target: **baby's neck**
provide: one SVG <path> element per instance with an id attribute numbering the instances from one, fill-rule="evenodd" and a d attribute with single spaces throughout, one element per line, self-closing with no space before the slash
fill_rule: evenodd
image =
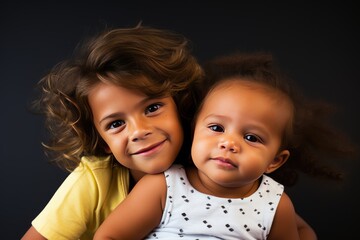
<path id="1" fill-rule="evenodd" d="M 212 181 L 208 178 L 200 173 L 195 167 L 189 167 L 185 169 L 189 181 L 193 188 L 202 193 L 212 195 L 217 197 L 226 198 L 245 198 L 251 196 L 259 187 L 261 179 L 259 179 L 249 184 L 245 184 L 241 186 L 232 187 L 223 186 Z"/>

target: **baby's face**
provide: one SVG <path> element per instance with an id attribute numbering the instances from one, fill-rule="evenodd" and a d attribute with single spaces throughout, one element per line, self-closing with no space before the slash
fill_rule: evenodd
<path id="1" fill-rule="evenodd" d="M 131 170 L 133 177 L 137 180 L 145 174 L 152 174 L 159 173 L 167 169 L 174 161 L 181 147 L 183 140 L 183 132 L 178 114 L 176 105 L 172 97 L 168 97 L 151 99 L 138 91 L 131 90 L 111 84 L 100 83 L 92 89 L 88 97 L 89 103 L 92 110 L 94 124 L 97 130 L 107 145 L 107 152 L 112 153 L 120 163 Z"/>
<path id="2" fill-rule="evenodd" d="M 253 182 L 259 178 L 263 173 L 272 171 L 278 167 L 278 163 L 288 158 L 288 151 L 279 151 L 282 139 L 282 136 L 292 114 L 292 110 L 291 106 L 286 98 L 272 90 L 265 88 L 260 85 L 235 79 L 236 80 L 227 80 L 216 87 L 209 93 L 199 114 L 196 123 L 192 148 L 192 157 L 195 164 L 199 170 L 199 175 L 206 176 L 203 180 L 209 179 L 210 184 L 213 183 L 228 187 L 240 187 Z"/>

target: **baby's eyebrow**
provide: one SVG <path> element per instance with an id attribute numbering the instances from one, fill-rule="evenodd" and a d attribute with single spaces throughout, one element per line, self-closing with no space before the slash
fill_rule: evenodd
<path id="1" fill-rule="evenodd" d="M 230 120 L 230 117 L 226 115 L 216 114 L 212 114 L 214 113 L 207 115 L 204 117 L 204 120 L 210 119 L 208 118 L 221 119 Z"/>

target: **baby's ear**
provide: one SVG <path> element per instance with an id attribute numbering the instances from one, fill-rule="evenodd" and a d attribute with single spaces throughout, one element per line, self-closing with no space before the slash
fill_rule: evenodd
<path id="1" fill-rule="evenodd" d="M 265 173 L 270 173 L 276 170 L 284 164 L 288 159 L 290 155 L 290 152 L 287 150 L 283 150 L 279 153 L 278 153 L 274 159 L 270 164 L 267 169 Z"/>

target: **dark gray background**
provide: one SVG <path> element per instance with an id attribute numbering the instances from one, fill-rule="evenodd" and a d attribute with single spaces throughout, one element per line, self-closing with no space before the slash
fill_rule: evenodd
<path id="1" fill-rule="evenodd" d="M 32 87 L 54 64 L 70 56 L 77 43 L 85 37 L 107 26 L 114 27 L 132 27 L 142 20 L 144 25 L 172 29 L 185 35 L 193 42 L 195 54 L 201 62 L 211 57 L 239 50 L 258 50 L 271 51 L 290 75 L 297 80 L 306 93 L 311 96 L 324 98 L 338 105 L 341 109 L 335 120 L 340 128 L 349 133 L 355 142 L 359 144 L 359 92 L 357 88 L 359 76 L 359 9 L 351 2 L 318 4 L 314 2 L 281 4 L 270 1 L 248 3 L 240 1 L 224 1 L 202 2 L 184 1 L 153 1 L 99 1 L 95 3 L 66 3 L 62 1 L 31 1 L 20 3 L 7 3 L 3 1 L 0 5 L 0 110 L 1 142 L 0 146 L 1 166 L 0 182 L 3 190 L 1 194 L 1 239 L 19 239 L 29 227 L 32 219 L 40 212 L 67 174 L 56 167 L 48 163 L 42 151 L 40 143 L 44 136 L 42 119 L 29 113 L 27 107 L 35 92 Z M 356 219 L 359 213 L 359 208 L 356 198 L 359 194 L 359 179 L 358 175 L 359 163 L 358 159 L 354 161 L 344 161 L 338 166 L 348 172 L 347 179 L 342 184 L 317 180 L 302 176 L 297 186 L 287 190 L 300 214 L 314 227 L 320 239 L 341 239 L 350 238 L 359 228 Z"/>

